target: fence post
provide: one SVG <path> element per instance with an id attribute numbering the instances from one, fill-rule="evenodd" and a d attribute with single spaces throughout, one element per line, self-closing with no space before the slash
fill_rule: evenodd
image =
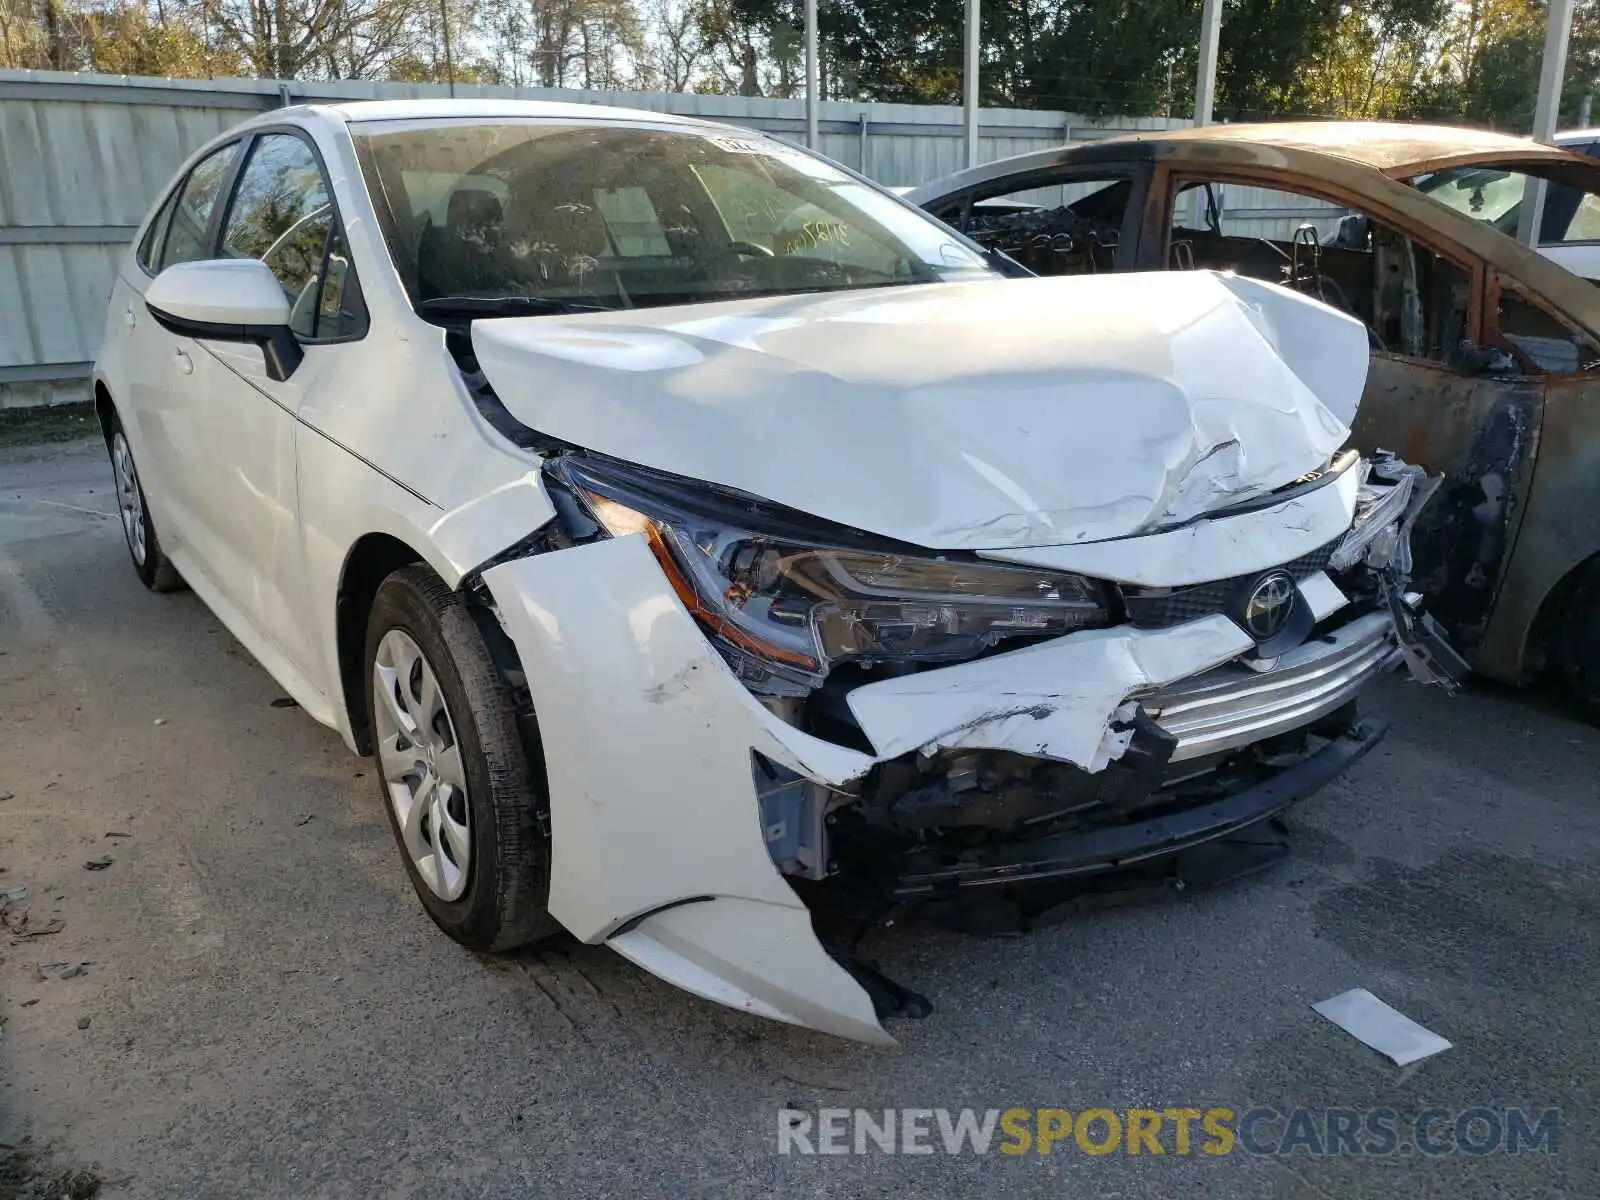
<path id="1" fill-rule="evenodd" d="M 806 0 L 804 12 L 805 25 L 804 36 L 806 85 L 805 100 L 806 130 L 806 147 L 814 151 L 820 151 L 819 114 L 819 80 L 817 14 L 817 0 Z"/>
<path id="2" fill-rule="evenodd" d="M 1553 145 L 1559 118 L 1561 91 L 1573 17 L 1574 0 L 1552 0 L 1549 9 L 1533 131 L 1534 141 Z M 1546 181 L 1541 177 L 1529 176 L 1526 184 L 1518 218 L 1517 239 L 1530 247 L 1538 244 L 1546 195 Z"/>
<path id="3" fill-rule="evenodd" d="M 981 22 L 981 0 L 967 0 L 964 34 L 963 87 L 964 166 L 969 169 L 979 163 L 979 130 Z"/>

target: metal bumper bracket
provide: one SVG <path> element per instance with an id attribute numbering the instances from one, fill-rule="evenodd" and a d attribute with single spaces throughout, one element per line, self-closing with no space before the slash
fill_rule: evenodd
<path id="1" fill-rule="evenodd" d="M 1405 601 L 1403 590 L 1392 567 L 1384 570 L 1379 577 L 1381 594 L 1393 621 L 1402 656 L 1412 677 L 1422 683 L 1438 685 L 1450 695 L 1471 673 L 1470 665 L 1449 643 L 1443 631 L 1430 614 L 1414 612 Z"/>

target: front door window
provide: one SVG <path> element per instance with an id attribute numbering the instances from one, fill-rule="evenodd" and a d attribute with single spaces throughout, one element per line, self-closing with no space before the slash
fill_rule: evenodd
<path id="1" fill-rule="evenodd" d="M 310 147 L 296 135 L 268 134 L 257 139 L 242 172 L 222 232 L 221 256 L 260 259 L 270 268 L 284 290 L 291 309 L 290 327 L 299 337 L 310 339 L 331 334 L 318 329 L 324 310 L 320 302 L 323 268 L 335 222 L 329 191 Z"/>
<path id="2" fill-rule="evenodd" d="M 1455 360 L 1467 336 L 1471 275 L 1466 268 L 1360 211 L 1312 193 L 1238 181 L 1185 180 L 1173 203 L 1168 262 L 1176 266 L 1229 271 L 1282 285 L 1313 296 L 1357 318 L 1366 326 L 1373 349 L 1443 364 Z"/>

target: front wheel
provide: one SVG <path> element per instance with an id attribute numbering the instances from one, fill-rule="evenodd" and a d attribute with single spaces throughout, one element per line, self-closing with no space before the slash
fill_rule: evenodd
<path id="1" fill-rule="evenodd" d="M 424 566 L 410 566 L 391 574 L 379 588 L 369 619 L 365 647 L 367 703 L 383 801 L 413 885 L 428 915 L 451 937 L 475 951 L 504 950 L 540 939 L 559 928 L 547 913 L 550 857 L 542 779 L 531 768 L 518 733 L 513 693 L 495 667 L 464 599 Z"/>

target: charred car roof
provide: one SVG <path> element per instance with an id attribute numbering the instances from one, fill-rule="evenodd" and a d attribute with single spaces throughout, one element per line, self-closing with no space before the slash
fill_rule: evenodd
<path id="1" fill-rule="evenodd" d="M 1425 172 L 1483 161 L 1505 162 L 1513 159 L 1559 167 L 1583 166 L 1588 160 L 1572 151 L 1490 131 L 1444 126 L 1331 121 L 1219 125 L 1123 135 L 1043 150 L 992 162 L 908 191 L 908 198 L 919 199 L 931 188 L 962 180 L 976 181 L 1062 163 L 1124 162 L 1174 159 L 1254 166 L 1274 166 L 1314 174 L 1326 171 L 1378 172 L 1401 179 Z"/>
<path id="2" fill-rule="evenodd" d="M 1402 178 L 1446 165 L 1457 165 L 1483 158 L 1501 160 L 1511 155 L 1558 161 L 1571 159 L 1570 152 L 1522 138 L 1489 131 L 1447 126 L 1379 122 L 1325 121 L 1219 125 L 1132 135 L 1108 140 L 1103 144 L 1137 142 L 1171 148 L 1154 151 L 1158 155 L 1211 157 L 1200 146 L 1238 146 L 1251 161 L 1259 161 L 1259 150 L 1265 148 L 1343 159 Z"/>

